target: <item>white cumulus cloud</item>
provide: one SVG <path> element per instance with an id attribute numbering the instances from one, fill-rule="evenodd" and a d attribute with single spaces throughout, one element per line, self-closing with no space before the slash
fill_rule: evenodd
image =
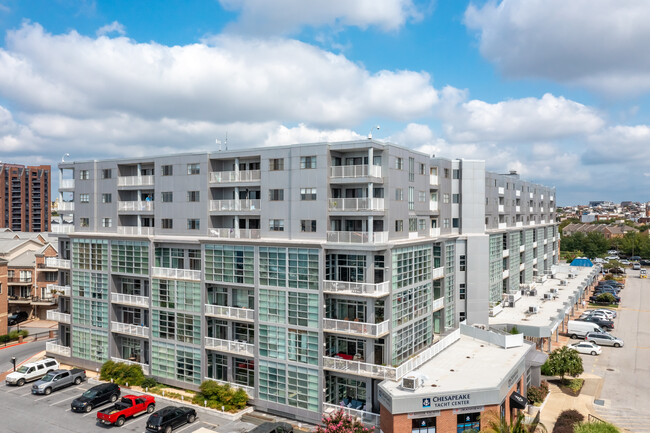
<path id="1" fill-rule="evenodd" d="M 111 33 L 116 33 L 122 36 L 126 34 L 126 27 L 117 21 L 113 21 L 112 23 L 105 25 L 100 28 L 96 31 L 97 36 L 102 36 L 107 35 Z"/>

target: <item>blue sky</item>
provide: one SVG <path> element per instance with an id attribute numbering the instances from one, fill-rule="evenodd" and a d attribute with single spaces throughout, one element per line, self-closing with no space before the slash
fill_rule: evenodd
<path id="1" fill-rule="evenodd" d="M 515 168 L 526 179 L 557 187 L 558 204 L 576 204 L 598 199 L 646 201 L 650 178 L 650 133 L 648 105 L 650 86 L 650 56 L 645 45 L 650 36 L 650 2 L 605 0 L 460 1 L 377 0 L 190 0 L 182 1 L 0 0 L 0 161 L 55 164 L 65 152 L 80 160 L 210 150 L 227 134 L 231 148 L 360 138 L 375 125 L 382 125 L 374 137 L 433 154 L 453 158 L 485 159 L 489 170 L 504 172 Z"/>

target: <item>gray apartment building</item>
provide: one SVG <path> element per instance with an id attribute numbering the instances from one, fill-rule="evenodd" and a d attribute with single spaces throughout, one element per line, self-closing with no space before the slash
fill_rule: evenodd
<path id="1" fill-rule="evenodd" d="M 520 180 L 516 174 L 502 175 L 486 172 L 484 162 L 438 158 L 371 139 L 349 142 L 309 144 L 129 159 L 60 163 L 59 211 L 66 216 L 51 229 L 58 236 L 60 284 L 65 288 L 58 309 L 47 316 L 59 322 L 59 341 L 47 345 L 48 354 L 94 369 L 109 359 L 142 365 L 144 372 L 168 384 L 196 389 L 207 378 L 246 389 L 257 409 L 316 423 L 324 413 L 337 409 L 345 399 L 347 408 L 368 422 L 377 423 L 379 416 L 377 385 L 384 380 L 399 380 L 458 339 L 459 322 L 486 323 L 509 295 L 557 262 L 557 232 L 553 189 Z"/>

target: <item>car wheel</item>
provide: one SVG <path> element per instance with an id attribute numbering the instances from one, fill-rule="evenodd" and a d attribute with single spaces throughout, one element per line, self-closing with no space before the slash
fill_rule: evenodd
<path id="1" fill-rule="evenodd" d="M 23 386 L 25 384 L 25 380 L 23 379 L 19 379 L 17 383 L 18 386 Z"/>
<path id="2" fill-rule="evenodd" d="M 170 433 L 172 432 L 172 428 L 171 426 L 167 426 L 165 429 L 165 433 Z"/>
<path id="3" fill-rule="evenodd" d="M 577 339 L 577 335 L 576 334 L 572 334 L 571 337 L 573 339 Z"/>
<path id="4" fill-rule="evenodd" d="M 594 356 L 598 354 L 594 351 L 591 351 L 591 355 Z"/>
<path id="5" fill-rule="evenodd" d="M 93 408 L 91 404 L 88 404 L 85 408 L 85 412 L 87 413 L 91 412 Z"/>
<path id="6" fill-rule="evenodd" d="M 618 343 L 614 343 L 614 345 L 613 346 L 617 348 L 621 347 L 620 346 L 620 344 Z"/>
<path id="7" fill-rule="evenodd" d="M 155 404 L 150 404 L 147 408 L 147 413 L 153 413 L 155 409 Z"/>
<path id="8" fill-rule="evenodd" d="M 113 403 L 116 401 L 117 401 L 118 397 L 117 394 L 113 394 L 110 399 L 110 402 Z"/>
<path id="9" fill-rule="evenodd" d="M 50 395 L 52 391 L 52 388 L 49 387 L 44 390 L 45 395 Z"/>
<path id="10" fill-rule="evenodd" d="M 124 416 L 120 416 L 115 423 L 116 426 L 120 427 L 124 425 L 125 421 L 125 420 Z"/>
<path id="11" fill-rule="evenodd" d="M 81 382 L 82 381 L 80 377 L 76 377 L 78 378 L 75 378 L 74 383 L 75 385 L 79 385 Z"/>
<path id="12" fill-rule="evenodd" d="M 192 423 L 194 422 L 196 418 L 194 414 L 190 414 L 187 419 L 188 423 Z"/>

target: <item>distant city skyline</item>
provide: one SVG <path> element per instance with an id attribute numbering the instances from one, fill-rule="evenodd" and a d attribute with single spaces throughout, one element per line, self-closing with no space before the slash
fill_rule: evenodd
<path id="1" fill-rule="evenodd" d="M 558 206 L 603 198 L 619 202 L 650 188 L 650 125 L 648 99 L 650 84 L 646 47 L 650 3 L 576 0 L 484 1 L 385 0 L 380 3 L 368 1 L 235 0 L 164 2 L 94 1 L 0 0 L 0 160 L 21 164 L 52 164 L 54 168 L 66 152 L 72 161 L 217 150 L 226 137 L 231 148 L 356 139 L 367 135 L 437 156 L 486 160 L 488 170 L 504 173 L 516 169 L 526 180 L 557 187 Z"/>

